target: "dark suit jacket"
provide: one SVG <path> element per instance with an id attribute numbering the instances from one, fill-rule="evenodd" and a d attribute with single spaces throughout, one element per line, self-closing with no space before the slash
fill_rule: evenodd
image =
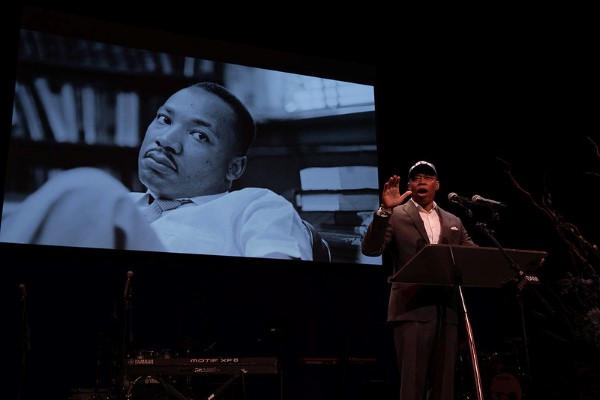
<path id="1" fill-rule="evenodd" d="M 375 215 L 362 240 L 362 253 L 368 256 L 378 256 L 389 250 L 394 265 L 393 274 L 415 255 L 421 248 L 430 243 L 422 220 L 416 207 L 411 200 L 395 208 L 393 214 L 388 218 Z M 427 321 L 437 317 L 437 310 L 440 306 L 445 308 L 443 313 L 448 323 L 457 323 L 457 317 L 456 311 L 457 305 L 456 298 L 452 287 L 392 282 L 387 318 L 389 322 L 410 320 L 415 321 Z M 438 244 L 475 245 L 458 217 L 438 207 L 436 208 L 441 220 L 441 231 Z"/>

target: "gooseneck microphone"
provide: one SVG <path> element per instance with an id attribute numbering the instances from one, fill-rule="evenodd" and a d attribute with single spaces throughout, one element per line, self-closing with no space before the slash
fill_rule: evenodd
<path id="1" fill-rule="evenodd" d="M 472 204 L 472 200 L 465 197 L 459 196 L 456 192 L 452 192 L 448 194 L 448 200 L 451 202 L 463 205 L 470 205 Z"/>
<path id="2" fill-rule="evenodd" d="M 482 204 L 495 207 L 501 208 L 505 208 L 508 207 L 504 204 L 498 201 L 490 199 L 483 198 L 482 196 L 475 194 L 471 199 L 472 202 L 476 204 Z"/>
<path id="3" fill-rule="evenodd" d="M 470 207 L 473 204 L 470 199 L 460 196 L 456 193 L 452 192 L 448 194 L 448 200 L 453 203 L 457 204 L 463 209 L 465 213 L 469 218 L 473 218 L 473 212 Z"/>

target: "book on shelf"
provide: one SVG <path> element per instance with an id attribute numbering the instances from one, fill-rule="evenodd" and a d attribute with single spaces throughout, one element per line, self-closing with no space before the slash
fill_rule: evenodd
<path id="1" fill-rule="evenodd" d="M 27 134 L 25 124 L 19 110 L 17 108 L 16 101 L 14 101 L 12 109 L 11 132 L 11 136 L 15 138 L 23 139 L 27 139 Z"/>
<path id="2" fill-rule="evenodd" d="M 346 190 L 369 189 L 378 189 L 378 171 L 376 166 L 370 166 L 359 165 L 357 166 L 316 167 L 304 168 L 300 170 L 300 177 L 301 189 L 305 191 L 310 190 Z"/>
<path id="3" fill-rule="evenodd" d="M 369 225 L 373 218 L 374 211 L 312 211 L 308 212 L 300 212 L 301 217 L 312 224 L 320 232 L 324 231 L 329 232 L 352 235 L 364 235 Z"/>
<path id="4" fill-rule="evenodd" d="M 88 84 L 79 87 L 79 100 L 78 104 L 80 109 L 80 115 L 83 133 L 83 139 L 86 144 L 93 144 L 97 143 L 98 137 L 96 118 L 96 109 L 97 108 L 96 101 L 96 93 L 94 87 Z"/>
<path id="5" fill-rule="evenodd" d="M 37 77 L 33 82 L 33 84 L 41 103 L 51 131 L 54 138 L 57 142 L 67 142 L 74 143 L 78 142 L 78 137 L 76 113 L 75 96 L 73 85 L 68 82 L 63 83 L 57 91 L 53 90 L 47 78 L 43 77 Z"/>
<path id="6" fill-rule="evenodd" d="M 113 90 L 88 84 L 74 84 L 67 81 L 53 85 L 46 77 L 38 77 L 33 80 L 31 90 L 26 83 L 18 82 L 15 88 L 15 121 L 25 127 L 32 140 L 41 141 L 51 138 L 60 143 L 113 144 L 118 146 L 137 147 L 140 143 L 140 103 L 139 94 L 134 91 Z M 36 100 L 40 100 L 38 108 Z"/>
<path id="7" fill-rule="evenodd" d="M 116 145 L 123 146 L 135 147 L 140 144 L 139 133 L 139 122 L 140 104 L 139 95 L 135 92 L 118 91 L 116 95 L 116 107 L 115 112 L 116 116 L 114 141 Z"/>
<path id="8" fill-rule="evenodd" d="M 61 102 L 61 107 L 65 130 L 65 141 L 72 143 L 76 143 L 79 142 L 79 122 L 77 114 L 76 95 L 74 85 L 70 82 L 64 82 L 61 87 L 58 95 Z"/>
<path id="9" fill-rule="evenodd" d="M 322 231 L 344 234 L 353 235 L 358 235 L 362 237 L 367 229 L 368 225 L 343 225 L 323 223 L 324 224 L 319 225 L 317 229 L 321 232 Z"/>
<path id="10" fill-rule="evenodd" d="M 116 91 L 109 89 L 100 89 L 96 88 L 95 94 L 96 110 L 95 115 L 96 135 L 96 144 L 111 145 L 114 143 L 114 133 L 116 129 Z"/>
<path id="11" fill-rule="evenodd" d="M 353 225 L 357 226 L 364 225 L 369 225 L 369 224 L 373 218 L 374 210 L 370 210 L 366 211 L 346 212 L 335 212 L 333 215 L 334 219 L 334 223 L 338 225 Z"/>
<path id="12" fill-rule="evenodd" d="M 22 129 L 27 132 L 29 138 L 35 141 L 42 141 L 46 139 L 43 123 L 40 117 L 40 114 L 34 98 L 33 91 L 28 84 L 16 81 L 15 90 L 15 110 L 17 114 L 13 118 L 13 123 L 19 123 L 22 125 Z M 18 117 L 20 114 L 21 118 Z"/>
<path id="13" fill-rule="evenodd" d="M 329 243 L 333 253 L 337 258 L 342 254 L 355 260 L 361 259 L 360 248 L 360 242 L 367 229 L 369 224 L 373 218 L 374 211 L 313 211 L 305 212 L 299 211 L 301 217 L 313 225 Z M 364 263 L 378 263 L 377 260 L 368 259 Z"/>
<path id="14" fill-rule="evenodd" d="M 333 260 L 339 262 L 348 262 L 365 264 L 382 265 L 382 256 L 377 256 L 375 257 L 363 255 L 361 251 L 361 235 L 352 235 L 336 232 L 320 231 L 321 236 L 326 240 L 331 249 Z"/>
<path id="15" fill-rule="evenodd" d="M 191 78 L 198 77 L 208 80 L 219 79 L 220 72 L 213 61 L 181 56 L 174 54 L 122 46 L 110 43 L 42 32 L 23 28 L 20 32 L 19 47 L 19 61 L 49 64 L 56 66 L 93 71 L 103 71 L 120 74 L 141 74 L 151 76 L 167 76 Z"/>
<path id="16" fill-rule="evenodd" d="M 368 211 L 314 211 L 300 212 L 301 217 L 316 226 L 323 224 L 333 225 L 352 226 L 368 225 L 373 218 L 374 210 L 370 210 Z"/>
<path id="17" fill-rule="evenodd" d="M 298 191 L 295 195 L 296 206 L 302 211 L 375 211 L 379 206 L 379 191 L 371 189 L 360 189 L 356 190 L 348 190 L 328 191 L 324 190 Z"/>

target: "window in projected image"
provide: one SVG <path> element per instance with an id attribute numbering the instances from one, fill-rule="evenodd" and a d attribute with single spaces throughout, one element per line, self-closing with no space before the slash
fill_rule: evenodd
<path id="1" fill-rule="evenodd" d="M 292 259 L 381 265 L 381 257 L 363 257 L 360 252 L 360 239 L 379 204 L 374 89 L 372 85 L 291 73 L 45 33 L 37 30 L 21 29 L 10 144 L 6 158 L 6 176 L 0 241 L 5 242 L 99 248 L 113 248 L 213 255 Z M 178 93 L 196 82 L 213 82 L 223 86 L 242 101 L 256 122 L 256 139 L 246 154 L 246 160 L 235 163 L 225 172 L 212 172 L 207 175 L 223 174 L 234 181 L 229 194 L 218 190 L 209 197 L 179 194 L 174 197 L 186 197 L 183 205 L 166 210 L 151 225 L 142 220 L 148 202 L 147 187 L 138 176 L 138 158 L 147 131 L 179 127 L 191 92 L 222 102 L 216 95 L 197 88 Z M 149 168 L 166 180 L 174 173 L 187 174 L 182 154 L 192 152 L 185 144 L 162 144 L 162 149 L 147 157 L 159 165 Z M 192 134 L 204 145 L 218 143 L 202 132 Z M 217 127 L 221 119 L 202 122 L 204 130 Z M 196 177 L 206 175 L 206 170 L 196 167 Z M 217 165 L 218 156 L 205 164 Z M 89 188 L 100 185 L 98 194 Z"/>

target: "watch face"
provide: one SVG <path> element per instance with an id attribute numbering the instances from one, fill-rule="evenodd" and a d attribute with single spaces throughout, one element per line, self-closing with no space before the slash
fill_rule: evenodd
<path id="1" fill-rule="evenodd" d="M 377 210 L 376 214 L 380 216 L 387 217 L 388 217 L 393 213 L 390 211 L 386 210 L 381 207 Z"/>

